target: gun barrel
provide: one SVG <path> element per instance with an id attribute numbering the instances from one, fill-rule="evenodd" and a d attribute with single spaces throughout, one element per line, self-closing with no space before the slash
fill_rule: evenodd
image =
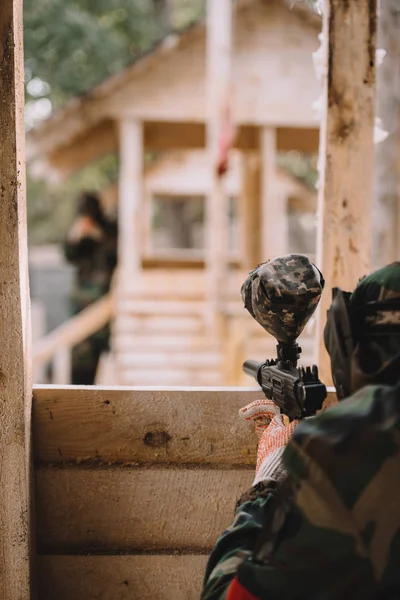
<path id="1" fill-rule="evenodd" d="M 258 381 L 258 374 L 259 370 L 262 365 L 262 363 L 258 362 L 255 360 L 249 359 L 244 362 L 243 367 L 243 371 L 248 375 L 253 377 L 254 378 Z"/>

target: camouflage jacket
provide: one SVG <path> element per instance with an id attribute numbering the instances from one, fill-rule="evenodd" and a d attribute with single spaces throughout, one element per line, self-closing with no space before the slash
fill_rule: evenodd
<path id="1" fill-rule="evenodd" d="M 202 600 L 308 599 L 329 600 L 337 599 L 396 598 L 400 597 L 400 443 L 400 383 L 396 387 L 382 386 L 364 387 L 355 395 L 315 417 L 301 423 L 295 430 L 292 439 L 284 452 L 284 463 L 289 475 L 280 489 L 266 482 L 249 492 L 238 508 L 233 524 L 219 539 L 210 557 L 206 572 Z"/>
<path id="2" fill-rule="evenodd" d="M 108 292 L 110 285 L 113 272 L 117 262 L 117 226 L 111 223 L 103 229 L 103 238 L 99 241 L 88 237 L 84 237 L 74 242 L 67 241 L 64 246 L 64 251 L 66 259 L 76 267 L 76 280 L 72 296 L 72 300 L 76 311 L 81 310 Z"/>

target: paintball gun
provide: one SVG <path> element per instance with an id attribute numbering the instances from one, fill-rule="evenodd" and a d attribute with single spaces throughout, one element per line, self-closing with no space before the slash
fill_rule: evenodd
<path id="1" fill-rule="evenodd" d="M 327 395 L 326 386 L 319 380 L 317 365 L 305 368 L 296 366 L 302 350 L 296 341 L 318 304 L 324 285 L 323 276 L 305 255 L 293 254 L 276 258 L 260 265 L 250 273 L 242 287 L 241 292 L 245 307 L 260 325 L 277 340 L 277 358 L 260 363 L 253 360 L 246 360 L 243 365 L 244 372 L 255 378 L 267 398 L 271 399 L 290 420 L 312 416 L 320 409 Z"/>

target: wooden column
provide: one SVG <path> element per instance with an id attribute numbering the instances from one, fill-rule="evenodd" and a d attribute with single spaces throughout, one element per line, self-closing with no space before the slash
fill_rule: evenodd
<path id="1" fill-rule="evenodd" d="M 30 357 L 30 326 L 26 223 L 24 134 L 23 61 L 22 30 L 22 0 L 3 0 L 0 4 L 0 88 L 1 92 L 0 113 L 0 131 L 1 135 L 0 154 L 0 243 L 1 253 L 0 264 L 1 276 L 0 299 L 0 538 L 0 599 L 5 600 L 25 600 L 31 597 L 30 568 L 30 452 L 31 384 L 29 365 Z"/>
<path id="2" fill-rule="evenodd" d="M 320 304 L 319 332 L 320 348 L 319 360 L 321 375 L 325 382 L 331 382 L 330 362 L 323 343 L 322 334 L 331 300 L 332 287 L 339 286 L 346 290 L 352 290 L 360 277 L 370 271 L 370 250 L 372 194 L 373 184 L 375 68 L 376 28 L 376 0 L 359 0 L 355 2 L 344 2 L 340 0 L 327 0 L 324 15 L 324 33 L 330 37 L 327 46 L 327 62 L 328 70 L 325 89 L 326 114 L 321 128 L 319 209 L 317 261 L 326 279 L 326 288 Z"/>
<path id="3" fill-rule="evenodd" d="M 127 118 L 120 121 L 120 161 L 118 217 L 119 227 L 118 254 L 118 274 L 119 290 L 126 289 L 131 285 L 135 285 L 135 279 L 139 275 L 141 263 L 141 230 L 139 221 L 140 215 L 140 207 L 142 203 L 143 181 L 143 128 L 141 122 Z"/>
<path id="4" fill-rule="evenodd" d="M 379 10 L 378 37 L 378 47 L 387 51 L 387 55 L 377 70 L 377 114 L 382 120 L 382 126 L 389 134 L 385 140 L 375 146 L 374 192 L 372 246 L 372 268 L 380 268 L 392 261 L 399 260 L 400 256 L 400 112 L 399 104 L 400 90 L 400 0 L 381 0 Z"/>
<path id="5" fill-rule="evenodd" d="M 210 188 L 207 199 L 205 228 L 206 236 L 206 256 L 207 284 L 210 321 L 211 326 L 215 328 L 216 320 L 222 308 L 223 293 L 226 283 L 226 274 L 228 250 L 228 202 L 222 186 L 222 179 L 218 175 L 217 170 L 224 104 L 227 100 L 229 92 L 231 64 L 232 38 L 232 0 L 207 0 L 207 83 L 207 150 L 209 159 L 210 177 Z"/>
<path id="6" fill-rule="evenodd" d="M 241 157 L 242 169 L 242 187 L 239 216 L 243 233 L 244 246 L 243 267 L 247 270 L 253 269 L 261 260 L 261 252 L 260 243 L 261 239 L 260 230 L 260 211 L 261 207 L 260 198 L 260 162 L 258 153 L 254 152 L 243 152 Z"/>
<path id="7" fill-rule="evenodd" d="M 286 240 L 282 240 L 286 216 L 286 204 L 282 205 L 277 195 L 276 176 L 276 132 L 275 128 L 265 126 L 260 129 L 261 155 L 261 246 L 262 251 L 261 262 L 265 261 L 286 252 L 287 248 Z"/>

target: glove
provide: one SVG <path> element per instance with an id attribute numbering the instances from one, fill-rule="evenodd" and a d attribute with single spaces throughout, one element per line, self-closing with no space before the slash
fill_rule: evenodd
<path id="1" fill-rule="evenodd" d="M 240 417 L 248 421 L 254 421 L 256 434 L 259 440 L 257 460 L 256 473 L 253 485 L 258 483 L 267 479 L 279 481 L 284 478 L 286 473 L 282 463 L 282 455 L 284 450 L 292 435 L 294 429 L 299 422 L 296 419 L 286 426 L 279 409 L 272 401 L 265 398 L 261 400 L 257 400 L 242 408 L 239 412 Z"/>
<path id="2" fill-rule="evenodd" d="M 68 234 L 68 240 L 74 243 L 85 237 L 90 237 L 96 240 L 100 240 L 103 236 L 103 232 L 91 218 L 87 216 L 79 216 L 74 222 Z"/>

